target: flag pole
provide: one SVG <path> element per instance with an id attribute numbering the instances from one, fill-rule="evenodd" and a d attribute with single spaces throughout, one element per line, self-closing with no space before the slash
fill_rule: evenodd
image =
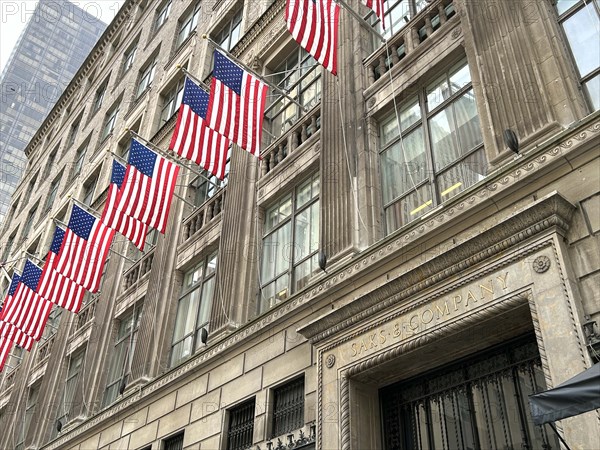
<path id="1" fill-rule="evenodd" d="M 293 98 L 285 91 L 280 88 L 276 85 L 269 81 L 252 69 L 238 59 L 229 52 L 221 47 L 220 45 L 210 38 L 207 34 L 203 34 L 203 38 L 210 42 L 214 47 L 226 55 L 237 64 L 258 78 L 264 83 L 283 96 L 300 107 L 304 112 L 308 112 L 308 108 L 303 105 Z"/>
<path id="2" fill-rule="evenodd" d="M 196 205 L 193 204 L 183 197 L 175 193 L 173 193 L 174 197 L 178 198 L 179 199 L 185 203 L 195 208 L 196 208 Z M 113 152 L 109 150 L 107 151 L 114 156 L 114 157 L 122 162 L 125 160 Z M 126 161 L 125 164 L 127 164 Z"/>
<path id="3" fill-rule="evenodd" d="M 365 28 L 372 33 L 383 42 L 386 42 L 386 38 L 378 32 L 363 18 L 356 12 L 343 0 L 334 0 L 339 4 L 355 18 Z"/>
<path id="4" fill-rule="evenodd" d="M 183 163 L 180 159 L 173 157 L 169 154 L 160 148 L 156 145 L 142 137 L 134 131 L 130 129 L 127 129 L 128 132 L 136 138 L 142 141 L 146 145 L 150 147 L 163 157 L 177 164 L 202 178 L 210 184 L 218 188 L 222 187 L 213 182 L 205 175 L 189 166 Z M 112 151 L 108 151 L 112 154 L 118 157 Z"/>
<path id="5" fill-rule="evenodd" d="M 109 251 L 119 256 L 132 263 L 136 263 L 138 261 L 135 261 L 116 251 L 109 247 Z M 53 220 L 56 224 L 60 226 L 65 227 L 65 229 L 69 229 L 67 224 L 64 223 L 55 218 Z"/>
<path id="6" fill-rule="evenodd" d="M 41 259 L 33 255 L 28 252 L 25 252 L 26 256 L 27 254 L 27 258 L 29 258 L 34 259 L 41 263 L 43 263 L 45 262 Z"/>

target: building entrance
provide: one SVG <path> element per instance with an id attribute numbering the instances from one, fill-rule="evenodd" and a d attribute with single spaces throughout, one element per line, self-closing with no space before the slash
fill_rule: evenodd
<path id="1" fill-rule="evenodd" d="M 555 434 L 549 434 L 541 427 L 533 425 L 527 399 L 529 395 L 547 389 L 534 336 L 528 335 L 502 345 L 490 348 L 459 361 L 419 376 L 383 388 L 379 390 L 383 429 L 382 441 L 386 450 L 468 449 L 560 449 Z"/>

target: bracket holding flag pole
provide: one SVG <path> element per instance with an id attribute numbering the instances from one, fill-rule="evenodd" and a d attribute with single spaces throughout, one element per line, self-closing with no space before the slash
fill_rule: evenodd
<path id="1" fill-rule="evenodd" d="M 135 261 L 116 251 L 109 247 L 109 251 L 115 254 L 132 263 L 136 263 L 138 261 Z M 53 218 L 54 223 L 59 226 L 64 228 L 67 229 L 69 228 L 68 225 L 61 221 L 55 218 Z M 78 201 L 76 201 L 78 200 L 72 199 L 79 203 L 82 203 Z"/>
<path id="2" fill-rule="evenodd" d="M 191 167 L 185 164 L 179 159 L 172 156 L 151 142 L 142 137 L 134 131 L 130 129 L 126 129 L 133 137 L 141 141 L 145 145 L 149 147 L 156 152 L 161 156 L 173 162 L 195 174 L 199 176 L 209 183 L 217 188 L 221 187 L 213 182 L 205 175 Z M 118 158 L 120 157 L 109 150 L 109 152 Z"/>
<path id="3" fill-rule="evenodd" d="M 301 108 L 305 113 L 308 112 L 308 108 L 290 96 L 288 92 L 278 87 L 278 86 L 267 80 L 261 75 L 254 70 L 250 68 L 245 64 L 222 47 L 215 41 L 210 38 L 207 34 L 203 34 L 203 39 L 205 39 L 213 45 L 218 50 L 225 55 L 235 63 L 250 73 L 277 92 Z"/>
<path id="4" fill-rule="evenodd" d="M 198 207 L 197 206 L 185 199 L 185 198 L 174 193 L 173 195 L 177 198 L 179 199 L 183 202 L 194 208 Z M 115 157 L 118 160 L 127 164 L 127 163 L 125 160 L 115 153 L 109 150 L 107 150 L 108 152 L 109 153 Z"/>

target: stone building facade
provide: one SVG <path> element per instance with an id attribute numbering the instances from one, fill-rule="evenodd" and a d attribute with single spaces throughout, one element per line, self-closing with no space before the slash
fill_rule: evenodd
<path id="1" fill-rule="evenodd" d="M 526 395 L 560 384 L 598 360 L 600 188 L 600 121 L 598 91 L 600 64 L 597 59 L 598 2 L 542 0 L 519 2 L 448 0 L 388 2 L 392 17 L 382 46 L 346 12 L 341 13 L 338 78 L 325 73 L 292 40 L 283 21 L 285 2 L 127 1 L 27 149 L 30 165 L 16 194 L 28 199 L 2 231 L 5 262 L 20 258 L 25 251 L 43 258 L 53 231 L 52 217 L 65 221 L 72 196 L 100 211 L 106 196 L 112 152 L 127 155 L 130 128 L 166 149 L 174 124 L 183 66 L 201 80 L 210 76 L 212 48 L 202 36 L 205 32 L 254 69 L 290 91 L 308 111 L 273 95 L 267 108 L 262 161 L 234 147 L 226 183 L 211 184 L 189 172 L 180 174 L 177 191 L 188 203 L 175 200 L 164 237 L 149 233 L 147 249 L 141 254 L 118 236 L 110 255 L 100 294 L 91 296 L 78 316 L 56 313 L 44 339 L 30 354 L 15 350 L 0 384 L 0 448 L 79 449 L 265 449 L 560 448 L 551 429 L 532 426 Z M 559 431 L 573 449 L 599 449 L 599 413 L 595 411 L 556 423 Z M 502 134 L 512 129 L 521 144 L 518 155 L 508 149 Z M 357 1 L 351 4 L 379 27 Z M 28 190 L 28 183 L 40 171 L 39 183 Z"/>

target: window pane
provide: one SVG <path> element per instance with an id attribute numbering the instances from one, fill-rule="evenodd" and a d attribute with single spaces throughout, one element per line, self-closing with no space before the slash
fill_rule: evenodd
<path id="1" fill-rule="evenodd" d="M 429 121 L 431 139 L 431 143 L 433 151 L 435 167 L 437 171 L 457 159 L 460 154 L 456 146 L 456 138 L 454 126 L 454 110 L 453 105 L 451 105 L 434 116 Z"/>
<path id="2" fill-rule="evenodd" d="M 196 325 L 197 328 L 204 324 L 208 322 L 212 301 L 214 289 L 215 278 L 213 277 L 206 282 L 203 286 L 202 291 L 202 298 L 198 312 L 197 324 Z"/>
<path id="3" fill-rule="evenodd" d="M 423 131 L 421 126 L 403 138 L 402 142 L 398 142 L 382 153 L 381 158 L 382 180 L 384 203 L 388 203 L 410 189 L 416 184 L 423 180 L 427 177 L 427 166 L 424 142 Z"/>
<path id="4" fill-rule="evenodd" d="M 277 250 L 275 264 L 275 275 L 279 275 L 289 269 L 291 258 L 292 243 L 291 238 L 291 223 L 287 223 L 276 231 L 274 239 L 274 244 Z"/>
<path id="5" fill-rule="evenodd" d="M 433 83 L 427 88 L 427 105 L 428 111 L 432 111 L 446 100 L 450 98 L 451 92 L 449 87 L 445 76 L 437 80 Z"/>
<path id="6" fill-rule="evenodd" d="M 585 76 L 600 66 L 600 42 L 598 35 L 600 28 L 600 19 L 592 3 L 590 3 L 567 19 L 563 24 L 573 54 L 581 76 Z"/>
<path id="7" fill-rule="evenodd" d="M 600 75 L 598 75 L 586 83 L 585 82 L 585 87 L 587 91 L 589 97 L 592 103 L 594 110 L 600 110 Z"/>
<path id="8" fill-rule="evenodd" d="M 487 171 L 487 166 L 484 149 L 481 149 L 476 152 L 441 174 L 437 179 L 440 193 L 441 201 L 443 202 L 457 194 L 468 187 L 485 178 Z"/>
<path id="9" fill-rule="evenodd" d="M 298 214 L 295 221 L 295 237 L 296 241 L 294 245 L 295 253 L 294 260 L 296 261 L 300 260 L 309 255 L 309 254 L 318 250 L 319 242 L 319 202 L 316 202 L 308 208 Z"/>
<path id="10" fill-rule="evenodd" d="M 412 192 L 408 195 L 392 205 L 385 210 L 386 226 L 387 233 L 390 233 L 401 227 L 411 221 L 421 216 L 433 208 L 433 200 L 430 183 L 418 188 L 416 192 Z"/>
<path id="11" fill-rule="evenodd" d="M 460 148 L 462 154 L 472 149 L 483 142 L 474 94 L 471 89 L 453 103 L 453 108 L 455 116 Z"/>
<path id="12" fill-rule="evenodd" d="M 294 291 L 297 291 L 301 289 L 306 285 L 307 285 L 311 274 L 317 269 L 318 265 L 318 255 L 316 254 L 310 258 L 305 261 L 299 265 L 295 267 L 294 272 Z"/>
<path id="13" fill-rule="evenodd" d="M 181 339 L 186 335 L 191 333 L 194 329 L 195 319 L 195 313 L 197 309 L 199 297 L 198 290 L 196 290 L 182 298 L 179 302 L 177 316 L 174 331 L 173 341 L 177 341 Z"/>
<path id="14" fill-rule="evenodd" d="M 469 68 L 466 62 L 462 61 L 456 67 L 452 69 L 450 77 L 450 85 L 453 93 L 457 92 L 464 87 L 471 83 L 471 78 Z"/>

